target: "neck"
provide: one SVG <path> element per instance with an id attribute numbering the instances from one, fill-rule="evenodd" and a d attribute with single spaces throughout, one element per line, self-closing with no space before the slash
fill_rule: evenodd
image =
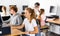
<path id="1" fill-rule="evenodd" d="M 13 13 L 13 15 L 16 15 L 16 13 Z"/>
<path id="2" fill-rule="evenodd" d="M 28 17 L 28 20 L 30 20 L 30 17 Z"/>

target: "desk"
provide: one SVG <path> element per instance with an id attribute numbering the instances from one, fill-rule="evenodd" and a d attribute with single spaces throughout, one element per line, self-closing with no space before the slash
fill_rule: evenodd
<path id="1" fill-rule="evenodd" d="M 21 31 L 17 29 L 13 29 L 11 25 L 11 34 L 5 35 L 2 36 L 15 36 L 20 35 L 25 33 L 23 32 L 21 32 Z"/>
<path id="2" fill-rule="evenodd" d="M 58 19 L 52 20 L 48 19 L 45 21 L 52 23 L 56 23 L 54 24 L 60 25 L 60 18 Z"/>
<path id="3" fill-rule="evenodd" d="M 46 26 L 41 26 L 40 29 L 50 28 L 48 27 L 50 26 L 44 25 Z"/>
<path id="4" fill-rule="evenodd" d="M 58 19 L 53 19 L 55 20 L 51 19 L 53 20 L 48 19 L 46 20 L 49 24 L 50 22 L 50 31 L 56 34 L 60 35 L 60 18 Z"/>

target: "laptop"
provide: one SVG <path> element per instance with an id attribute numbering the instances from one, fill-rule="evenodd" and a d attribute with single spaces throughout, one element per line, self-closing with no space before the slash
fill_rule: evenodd
<path id="1" fill-rule="evenodd" d="M 6 27 L 3 27 L 2 24 L 4 24 L 2 18 L 0 14 L 0 23 L 1 27 L 2 35 L 11 34 L 11 30 L 10 26 Z"/>

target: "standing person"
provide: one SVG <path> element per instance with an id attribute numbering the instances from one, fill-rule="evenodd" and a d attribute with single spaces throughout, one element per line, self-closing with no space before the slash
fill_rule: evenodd
<path id="1" fill-rule="evenodd" d="M 39 7 L 40 9 L 40 4 L 41 3 L 37 2 L 33 5 L 35 5 L 34 12 L 35 10 L 36 19 L 37 25 L 38 23 L 39 33 L 35 35 L 37 36 L 40 36 L 40 25 L 39 27 L 40 23 L 38 17 L 40 13 L 38 12 L 40 12 Z"/>
<path id="2" fill-rule="evenodd" d="M 34 12 L 35 10 L 36 20 L 38 25 L 40 25 L 40 23 L 38 17 L 40 13 L 38 12 L 40 12 L 39 7 L 40 9 L 40 4 L 41 3 L 37 2 L 35 4 Z"/>
<path id="3" fill-rule="evenodd" d="M 25 25 L 25 30 L 27 31 L 23 32 L 27 35 L 25 36 L 35 36 L 36 33 L 38 33 L 38 27 L 37 26 L 35 14 L 33 9 L 29 8 L 26 8 L 25 11 L 25 15 L 26 19 L 25 17 L 23 24 L 20 26 L 16 27 L 18 30 L 18 27 L 20 27 L 20 29 L 24 27 Z M 13 26 L 13 28 L 14 28 L 14 27 Z"/>
<path id="4" fill-rule="evenodd" d="M 36 18 L 39 16 L 39 12 L 40 4 L 41 3 L 37 2 L 33 5 L 35 5 L 34 10 L 35 10 Z"/>

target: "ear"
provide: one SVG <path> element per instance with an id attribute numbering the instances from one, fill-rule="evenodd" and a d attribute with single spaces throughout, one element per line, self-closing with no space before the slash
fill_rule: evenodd
<path id="1" fill-rule="evenodd" d="M 30 14 L 31 16 L 31 13 Z"/>

